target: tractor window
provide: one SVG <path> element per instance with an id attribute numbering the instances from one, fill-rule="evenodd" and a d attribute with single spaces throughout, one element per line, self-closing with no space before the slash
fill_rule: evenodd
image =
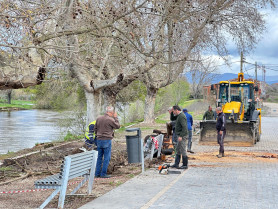
<path id="1" fill-rule="evenodd" d="M 226 83 L 222 84 L 221 83 L 220 88 L 219 95 L 220 103 L 221 103 L 225 104 L 228 100 L 228 84 L 224 84 Z"/>
<path id="2" fill-rule="evenodd" d="M 249 105 L 248 100 L 250 99 L 250 95 L 249 86 L 248 84 L 244 84 L 243 87 L 243 97 L 242 95 L 244 105 L 245 113 L 249 107 Z"/>
<path id="3" fill-rule="evenodd" d="M 230 97 L 231 101 L 242 102 L 243 102 L 246 108 L 248 108 L 248 100 L 250 96 L 249 84 L 245 84 L 243 83 L 241 84 L 231 84 L 230 87 Z M 225 83 L 223 83 L 220 85 L 220 89 L 219 94 L 220 103 L 225 104 L 227 101 L 228 103 L 229 95 L 229 84 Z"/>

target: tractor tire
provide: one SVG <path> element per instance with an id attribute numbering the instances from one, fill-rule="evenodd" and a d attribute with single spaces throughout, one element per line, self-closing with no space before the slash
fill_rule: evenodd
<path id="1" fill-rule="evenodd" d="M 256 122 L 258 127 L 257 132 L 256 141 L 259 142 L 260 140 L 261 134 L 260 136 L 259 129 L 260 119 L 258 116 L 257 121 L 258 122 Z"/>

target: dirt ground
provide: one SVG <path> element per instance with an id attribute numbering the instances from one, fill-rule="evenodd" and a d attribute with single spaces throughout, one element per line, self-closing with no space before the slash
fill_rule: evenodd
<path id="1" fill-rule="evenodd" d="M 12 156 L 4 155 L 0 156 L 0 161 L 2 164 L 0 167 L 0 208 L 7 209 L 24 208 L 38 208 L 43 202 L 54 190 L 32 191 L 35 190 L 34 183 L 37 179 L 41 179 L 53 174 L 59 173 L 61 163 L 64 157 L 71 154 L 82 152 L 79 148 L 83 147 L 84 143 L 82 139 L 79 141 L 57 143 L 48 143 L 39 145 L 32 148 L 19 151 Z M 112 178 L 106 179 L 96 178 L 94 182 L 92 195 L 80 195 L 82 194 L 86 194 L 87 184 L 77 191 L 78 196 L 67 196 L 65 202 L 64 208 L 71 209 L 75 209 L 96 198 L 102 195 L 137 175 L 141 172 L 141 164 L 128 164 L 125 135 L 133 135 L 133 133 L 121 132 L 116 132 L 113 140 L 112 149 L 112 155 L 108 170 L 108 174 L 112 174 Z M 158 124 L 153 127 L 143 128 L 145 124 L 140 124 L 135 127 L 141 127 L 143 137 L 152 133 L 152 130 L 159 128 L 163 129 L 165 125 Z M 76 178 L 69 182 L 67 193 L 70 193 L 81 179 Z M 47 208 L 57 208 L 58 200 L 58 194 L 47 206 Z M 151 163 L 145 162 L 146 168 L 156 166 L 155 163 L 161 163 L 156 159 Z"/>
<path id="2" fill-rule="evenodd" d="M 272 103 L 264 102 L 263 104 L 264 116 L 278 117 L 278 103 Z"/>

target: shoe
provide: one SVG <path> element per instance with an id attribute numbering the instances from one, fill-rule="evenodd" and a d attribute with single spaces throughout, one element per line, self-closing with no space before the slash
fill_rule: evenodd
<path id="1" fill-rule="evenodd" d="M 174 164 L 169 166 L 172 168 L 176 168 L 179 169 L 179 166 Z"/>
<path id="2" fill-rule="evenodd" d="M 177 169 L 188 169 L 188 166 L 182 165 L 182 166 Z"/>
<path id="3" fill-rule="evenodd" d="M 100 176 L 100 178 L 111 178 L 111 175 L 106 175 L 104 176 Z"/>
<path id="4" fill-rule="evenodd" d="M 186 156 L 182 156 L 183 164 L 180 168 L 179 166 L 179 169 L 188 169 L 188 157 Z"/>
<path id="5" fill-rule="evenodd" d="M 224 157 L 224 153 L 219 152 L 219 154 L 215 156 L 218 156 L 216 157 L 220 158 Z"/>
<path id="6" fill-rule="evenodd" d="M 175 158 L 175 162 L 172 166 L 171 164 L 170 167 L 175 168 L 179 168 L 180 158 L 181 160 L 181 155 L 176 154 Z"/>
<path id="7" fill-rule="evenodd" d="M 99 175 L 95 175 L 95 178 L 99 178 L 100 176 Z"/>
<path id="8" fill-rule="evenodd" d="M 215 156 L 219 157 L 217 158 L 222 158 L 222 154 L 220 154 Z"/>
<path id="9" fill-rule="evenodd" d="M 194 153 L 194 151 L 188 150 L 187 151 L 187 152 Z"/>

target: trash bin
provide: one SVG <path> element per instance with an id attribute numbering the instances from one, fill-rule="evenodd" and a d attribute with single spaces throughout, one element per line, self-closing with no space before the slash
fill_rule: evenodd
<path id="1" fill-rule="evenodd" d="M 139 163 L 142 161 L 141 158 L 142 157 L 141 150 L 141 132 L 140 128 L 130 128 L 125 130 L 128 132 L 137 132 L 136 135 L 126 135 L 127 152 L 128 156 L 128 163 Z"/>

